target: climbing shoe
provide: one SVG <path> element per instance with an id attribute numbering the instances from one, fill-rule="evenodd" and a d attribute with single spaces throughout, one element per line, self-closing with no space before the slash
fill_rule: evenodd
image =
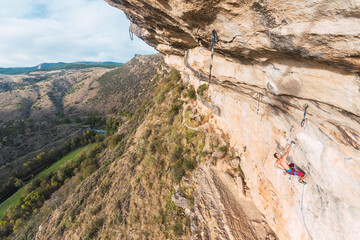
<path id="1" fill-rule="evenodd" d="M 306 185 L 308 183 L 306 182 L 304 180 L 299 183 Z"/>

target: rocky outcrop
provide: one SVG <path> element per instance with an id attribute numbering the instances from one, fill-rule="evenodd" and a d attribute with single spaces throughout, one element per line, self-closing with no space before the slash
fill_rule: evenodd
<path id="1" fill-rule="evenodd" d="M 356 0 L 350 1 L 273 1 L 259 0 L 241 1 L 227 0 L 223 1 L 131 0 L 106 0 L 110 4 L 123 10 L 132 23 L 131 28 L 134 33 L 161 52 L 166 54 L 166 62 L 181 71 L 185 80 L 196 87 L 206 82 L 209 73 L 211 33 L 213 29 L 217 32 L 212 78 L 206 101 L 200 97 L 198 104 L 203 113 L 212 114 L 210 121 L 211 126 L 229 136 L 230 145 L 241 158 L 241 166 L 252 200 L 280 239 L 357 239 L 360 233 L 360 186 L 359 182 L 360 152 L 359 138 L 360 134 L 360 2 Z M 274 152 L 284 152 L 291 139 L 297 142 L 288 159 L 308 174 L 308 184 L 304 186 L 298 183 L 296 176 L 290 180 L 274 167 Z M 300 127 L 306 105 L 308 106 L 305 127 Z M 224 208 L 222 214 L 233 209 Z"/>
<path id="2" fill-rule="evenodd" d="M 276 235 L 268 225 L 260 212 L 256 208 L 253 202 L 244 194 L 242 182 L 243 180 L 239 174 L 235 174 L 229 169 L 227 164 L 220 163 L 215 166 L 211 166 L 207 164 L 203 164 L 195 171 L 194 176 L 196 188 L 195 197 L 195 213 L 192 217 L 192 235 L 193 239 L 240 239 L 255 240 L 260 239 L 273 240 L 277 239 Z"/>
<path id="3" fill-rule="evenodd" d="M 360 16 L 360 1 L 354 0 L 345 2 L 340 0 L 330 1 L 318 1 L 302 0 L 294 2 L 267 0 L 250 0 L 244 1 L 228 0 L 224 1 L 192 0 L 188 1 L 170 0 L 153 0 L 149 1 L 137 0 L 105 0 L 110 4 L 123 10 L 132 23 L 131 28 L 135 34 L 160 51 L 169 54 L 184 55 L 187 49 L 202 46 L 209 48 L 211 35 L 211 31 L 215 29 L 218 37 L 216 50 L 226 56 L 241 59 L 245 62 L 263 62 L 278 57 L 304 58 L 324 62 L 328 64 L 340 65 L 358 72 L 360 68 L 359 48 L 360 42 L 359 36 Z"/>

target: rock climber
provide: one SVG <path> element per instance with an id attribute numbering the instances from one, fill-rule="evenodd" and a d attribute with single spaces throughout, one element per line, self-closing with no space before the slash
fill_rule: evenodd
<path id="1" fill-rule="evenodd" d="M 292 140 L 290 145 L 283 156 L 281 154 L 277 153 L 274 154 L 274 157 L 277 159 L 274 165 L 280 169 L 285 171 L 287 173 L 292 175 L 296 175 L 300 177 L 299 182 L 305 184 L 307 183 L 303 180 L 306 178 L 306 174 L 302 172 L 296 170 L 294 164 L 292 163 L 289 164 L 287 161 L 287 158 L 291 149 L 293 143 L 294 144 L 296 143 L 293 141 Z"/>

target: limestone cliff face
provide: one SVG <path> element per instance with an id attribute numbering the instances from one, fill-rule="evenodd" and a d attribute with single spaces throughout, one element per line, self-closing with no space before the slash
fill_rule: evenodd
<path id="1" fill-rule="evenodd" d="M 172 0 L 106 0 L 110 4 L 123 10 L 132 22 L 131 28 L 134 33 L 161 52 L 166 53 L 166 62 L 181 71 L 185 79 L 196 87 L 206 82 L 209 71 L 211 33 L 214 29 L 217 34 L 211 83 L 206 100 L 198 99 L 198 104 L 203 112 L 212 112 L 211 125 L 229 136 L 230 143 L 241 160 L 241 165 L 252 200 L 280 239 L 357 239 L 360 234 L 360 95 L 360 0 L 309 1 L 257 0 L 242 1 L 228 0 L 190 0 L 186 1 Z M 294 176 L 291 180 L 274 166 L 274 151 L 284 152 L 291 139 L 297 143 L 291 151 L 290 160 L 308 174 L 308 184 L 303 187 Z M 308 106 L 305 126 L 301 128 L 305 105 Z M 229 229 L 228 239 L 235 238 Z"/>

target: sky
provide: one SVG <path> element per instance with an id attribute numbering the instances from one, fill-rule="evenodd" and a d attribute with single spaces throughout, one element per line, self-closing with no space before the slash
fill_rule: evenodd
<path id="1" fill-rule="evenodd" d="M 136 54 L 149 54 L 156 53 L 156 51 L 134 35 L 134 41 L 130 40 L 128 30 L 130 23 L 121 10 L 111 6 L 103 0 L 0 0 L 0 67 L 25 67 L 34 66 L 46 62 L 104 61 L 127 62 Z"/>

